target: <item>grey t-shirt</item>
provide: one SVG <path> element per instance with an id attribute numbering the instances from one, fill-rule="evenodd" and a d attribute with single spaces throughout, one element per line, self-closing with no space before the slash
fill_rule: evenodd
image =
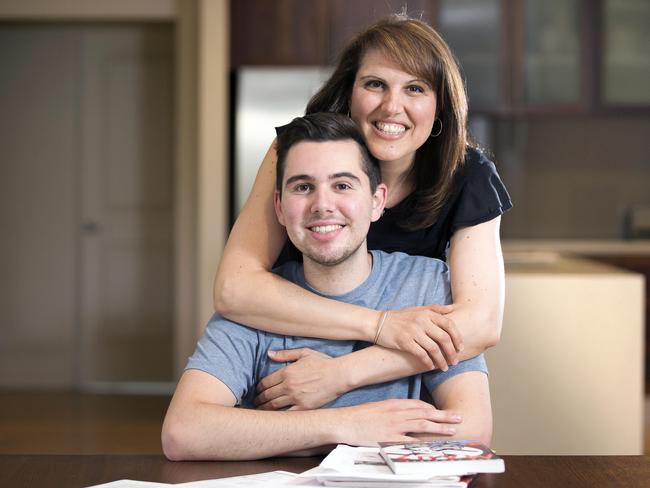
<path id="1" fill-rule="evenodd" d="M 292 349 L 306 347 L 334 357 L 342 356 L 371 344 L 359 341 L 338 341 L 323 339 L 280 335 L 250 328 L 223 318 L 216 313 L 209 322 L 193 354 L 189 359 L 186 369 L 197 369 L 211 374 L 228 386 L 241 406 L 252 407 L 257 383 L 266 376 L 288 364 L 271 361 L 266 354 L 269 350 Z M 373 262 L 372 270 L 368 278 L 359 286 L 346 294 L 333 296 L 321 293 L 311 287 L 305 280 L 302 263 L 288 262 L 276 269 L 275 273 L 317 294 L 341 301 L 379 310 L 392 310 L 421 305 L 450 303 L 450 287 L 447 265 L 439 260 L 396 252 L 388 254 L 381 251 L 371 251 Z M 448 368 L 447 372 L 435 371 L 356 389 L 342 395 L 323 407 L 341 407 L 394 398 L 412 398 L 419 399 L 422 381 L 429 392 L 449 378 L 465 371 L 480 371 L 488 373 L 483 354 Z"/>

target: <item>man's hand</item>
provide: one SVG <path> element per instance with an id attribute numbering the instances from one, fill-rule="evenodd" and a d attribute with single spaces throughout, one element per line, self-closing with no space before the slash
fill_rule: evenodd
<path id="1" fill-rule="evenodd" d="M 443 371 L 447 370 L 449 365 L 454 365 L 458 363 L 457 353 L 463 350 L 462 340 L 452 320 L 444 315 L 453 311 L 453 305 L 434 305 L 411 307 L 399 310 L 390 311 L 384 323 L 377 342 L 381 346 L 408 352 L 419 358 L 423 364 L 430 369 L 437 368 Z"/>
<path id="2" fill-rule="evenodd" d="M 439 410 L 429 404 L 419 400 L 387 400 L 338 409 L 342 415 L 337 428 L 340 429 L 337 435 L 341 442 L 357 446 L 376 446 L 378 442 L 387 442 L 396 441 L 405 442 L 418 440 L 417 435 L 453 436 L 456 432 L 454 425 L 462 421 L 460 416 L 451 411 Z"/>
<path id="3" fill-rule="evenodd" d="M 257 396 L 254 401 L 258 409 L 271 410 L 276 410 L 288 407 L 292 410 L 301 410 L 316 409 L 340 396 L 344 391 L 338 383 L 342 373 L 335 371 L 333 359 L 322 353 L 306 348 L 274 351 L 269 351 L 268 355 L 271 360 L 282 362 L 291 362 L 293 363 L 263 378 L 257 386 Z"/>

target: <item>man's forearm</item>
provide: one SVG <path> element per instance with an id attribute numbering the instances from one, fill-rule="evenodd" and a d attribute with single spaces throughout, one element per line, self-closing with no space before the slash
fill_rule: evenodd
<path id="1" fill-rule="evenodd" d="M 164 451 L 168 458 L 174 460 L 250 460 L 304 451 L 336 443 L 337 424 L 334 410 L 293 411 L 273 412 L 230 407 L 204 403 L 200 403 L 173 413 L 165 422 L 162 438 Z"/>
<path id="2" fill-rule="evenodd" d="M 398 379 L 429 371 L 430 368 L 413 355 L 409 353 L 379 346 L 371 346 L 331 360 L 338 362 L 336 370 L 345 372 L 342 376 L 344 383 L 343 388 L 346 392 L 360 387 Z"/>
<path id="3" fill-rule="evenodd" d="M 342 376 L 345 383 L 342 389 L 346 392 L 360 387 L 394 380 L 430 371 L 430 367 L 425 364 L 412 354 L 397 350 L 385 348 L 381 346 L 372 346 L 331 360 L 338 362 L 336 370 L 346 372 Z M 458 353 L 459 360 L 465 360 L 484 352 L 473 348 L 469 348 Z"/>

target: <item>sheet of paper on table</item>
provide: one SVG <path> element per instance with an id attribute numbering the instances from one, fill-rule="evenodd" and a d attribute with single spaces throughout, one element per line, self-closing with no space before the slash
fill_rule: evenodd
<path id="1" fill-rule="evenodd" d="M 108 483 L 98 485 L 94 485 L 87 488 L 159 488 L 163 487 L 186 488 L 254 488 L 258 487 L 273 488 L 279 488 L 296 486 L 301 487 L 319 487 L 323 486 L 313 478 L 307 477 L 300 477 L 298 474 L 284 471 L 274 471 L 262 473 L 225 478 L 206 480 L 176 484 L 172 484 L 130 480 L 119 480 Z"/>

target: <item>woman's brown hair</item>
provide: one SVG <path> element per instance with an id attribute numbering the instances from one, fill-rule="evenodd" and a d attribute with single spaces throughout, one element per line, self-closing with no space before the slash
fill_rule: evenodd
<path id="1" fill-rule="evenodd" d="M 376 49 L 406 72 L 427 81 L 435 91 L 437 98 L 437 116 L 442 123 L 442 131 L 438 137 L 430 137 L 417 151 L 408 177 L 415 182 L 415 204 L 409 219 L 402 224 L 405 229 L 416 230 L 431 226 L 436 220 L 439 212 L 452 188 L 454 174 L 463 162 L 468 141 L 466 128 L 467 118 L 467 100 L 464 84 L 457 64 L 448 46 L 438 33 L 426 23 L 399 13 L 382 19 L 357 35 L 340 54 L 338 65 L 330 78 L 308 103 L 305 113 L 331 111 L 348 114 L 353 84 L 363 57 L 368 51 Z M 433 130 L 439 128 L 436 122 Z"/>

